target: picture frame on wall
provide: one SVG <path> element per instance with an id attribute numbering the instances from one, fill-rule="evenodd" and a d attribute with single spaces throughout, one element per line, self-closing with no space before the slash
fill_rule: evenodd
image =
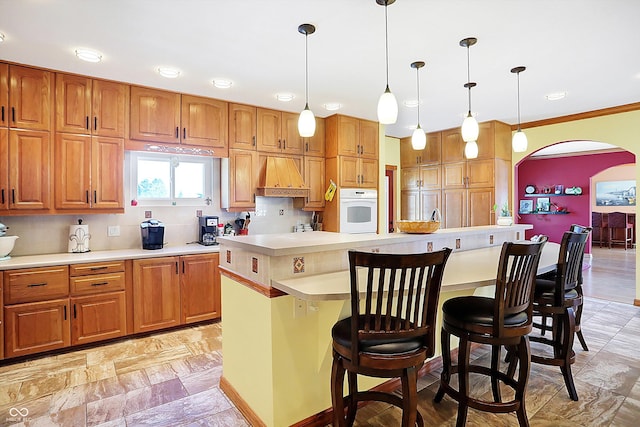
<path id="1" fill-rule="evenodd" d="M 528 214 L 533 212 L 533 200 L 529 199 L 524 199 L 526 200 L 520 200 L 519 209 L 519 213 L 524 214 Z"/>
<path id="2" fill-rule="evenodd" d="M 537 199 L 536 204 L 536 211 L 541 212 L 549 212 L 550 210 L 550 198 L 546 197 L 542 197 Z"/>
<path id="3" fill-rule="evenodd" d="M 618 181 L 608 181 L 596 182 L 596 206 L 636 206 L 636 180 L 620 180 Z"/>

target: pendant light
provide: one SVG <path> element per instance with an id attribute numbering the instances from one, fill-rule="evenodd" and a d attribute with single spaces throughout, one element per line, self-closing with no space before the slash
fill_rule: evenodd
<path id="1" fill-rule="evenodd" d="M 420 125 L 420 101 L 419 78 L 419 69 L 425 66 L 425 62 L 421 61 L 417 61 L 410 64 L 412 68 L 416 69 L 417 93 L 417 98 L 418 102 L 417 109 L 417 126 L 412 135 L 412 139 L 411 139 L 413 150 L 423 150 L 426 146 L 426 135 L 424 131 Z"/>
<path id="2" fill-rule="evenodd" d="M 386 88 L 383 94 L 380 96 L 377 108 L 378 121 L 382 124 L 392 124 L 396 123 L 398 114 L 398 105 L 395 97 L 389 88 L 389 76 L 388 43 L 388 29 L 387 6 L 393 4 L 396 0 L 376 0 L 376 4 L 385 6 L 385 47 L 386 69 Z"/>
<path id="3" fill-rule="evenodd" d="M 520 124 L 520 90 L 519 77 L 520 73 L 526 70 L 526 66 L 519 66 L 511 69 L 510 71 L 517 74 L 517 104 L 518 122 L 518 126 L 517 130 L 514 134 L 512 140 L 512 147 L 514 152 L 523 152 L 527 150 L 528 143 L 527 138 L 525 134 L 521 129 Z"/>
<path id="4" fill-rule="evenodd" d="M 468 113 L 463 122 L 461 129 L 462 139 L 468 144 L 465 147 L 465 155 L 469 158 L 476 158 L 478 151 L 476 142 L 479 135 L 479 127 L 478 123 L 471 113 L 471 89 L 477 85 L 476 83 L 470 81 L 470 46 L 477 44 L 477 39 L 472 37 L 463 39 L 459 42 L 460 46 L 467 48 L 467 74 L 468 76 L 467 83 L 463 86 L 468 89 Z M 468 146 L 471 142 L 475 143 L 471 146 Z"/>
<path id="5" fill-rule="evenodd" d="M 311 24 L 302 24 L 298 27 L 298 31 L 305 36 L 305 108 L 301 113 L 298 120 L 298 130 L 301 137 L 312 137 L 315 132 L 316 124 L 315 117 L 308 104 L 308 35 L 315 33 L 315 26 Z"/>

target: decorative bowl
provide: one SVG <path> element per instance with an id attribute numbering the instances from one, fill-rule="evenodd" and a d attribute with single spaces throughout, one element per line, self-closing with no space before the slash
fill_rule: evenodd
<path id="1" fill-rule="evenodd" d="M 432 233 L 436 231 L 440 228 L 440 221 L 422 221 L 402 220 L 398 220 L 397 223 L 398 227 L 401 232 L 413 234 L 425 234 Z"/>
<path id="2" fill-rule="evenodd" d="M 18 239 L 18 236 L 4 236 L 0 237 L 0 258 L 3 258 L 8 257 L 9 253 L 13 250 L 16 239 Z"/>

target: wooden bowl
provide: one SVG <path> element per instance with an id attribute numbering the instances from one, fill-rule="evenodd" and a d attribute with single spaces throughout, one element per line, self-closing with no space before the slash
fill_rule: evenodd
<path id="1" fill-rule="evenodd" d="M 440 221 L 419 221 L 401 220 L 397 221 L 398 229 L 402 232 L 413 234 L 427 234 L 432 233 L 438 230 L 440 226 Z"/>

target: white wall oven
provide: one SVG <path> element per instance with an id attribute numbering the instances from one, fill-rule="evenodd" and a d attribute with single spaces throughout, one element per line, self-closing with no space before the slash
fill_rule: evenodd
<path id="1" fill-rule="evenodd" d="M 340 188 L 340 232 L 345 233 L 375 233 L 377 230 L 377 190 L 369 189 L 358 189 Z"/>

